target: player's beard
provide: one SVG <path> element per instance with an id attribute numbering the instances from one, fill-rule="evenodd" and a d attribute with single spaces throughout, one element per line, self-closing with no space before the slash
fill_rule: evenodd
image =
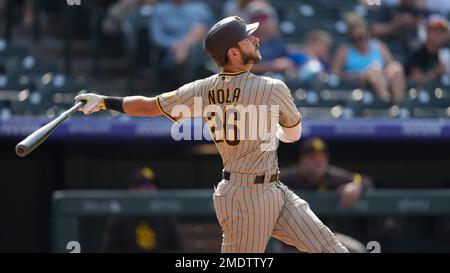
<path id="1" fill-rule="evenodd" d="M 252 64 L 256 64 L 260 62 L 261 62 L 262 58 L 259 52 L 259 47 L 256 47 L 254 52 L 250 53 L 248 53 L 244 52 L 238 45 L 237 49 L 239 50 L 243 64 L 246 65 L 251 63 Z"/>

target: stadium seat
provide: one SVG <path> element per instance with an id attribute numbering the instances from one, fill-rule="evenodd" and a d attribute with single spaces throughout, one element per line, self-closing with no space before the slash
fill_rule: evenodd
<path id="1" fill-rule="evenodd" d="M 318 92 L 313 90 L 297 89 L 294 93 L 294 100 L 296 105 L 303 116 L 308 117 L 342 118 L 346 115 L 341 98 L 334 98 L 330 90 L 322 90 Z"/>
<path id="2" fill-rule="evenodd" d="M 19 91 L 30 87 L 31 83 L 31 78 L 25 75 L 9 76 L 4 74 L 0 74 L 0 91 Z"/>
<path id="3" fill-rule="evenodd" d="M 424 90 L 418 90 L 413 88 L 408 91 L 408 98 L 401 106 L 408 110 L 411 117 L 426 118 L 434 118 L 432 117 L 446 118 L 450 117 L 450 94 L 447 90 L 440 88 L 436 88 L 430 91 Z"/>
<path id="4" fill-rule="evenodd" d="M 350 111 L 349 115 L 355 117 L 386 117 L 390 118 L 395 117 L 408 117 L 408 113 L 405 113 L 403 109 L 390 103 L 381 100 L 376 97 L 372 92 L 366 90 L 356 89 L 352 91 L 351 100 L 347 103 L 346 108 Z"/>
<path id="5" fill-rule="evenodd" d="M 16 82 L 20 82 L 16 86 L 22 88 L 16 89 L 15 96 L 10 96 L 9 102 L 11 106 L 12 114 L 19 115 L 23 114 L 28 115 L 47 113 L 50 108 L 53 113 L 49 115 L 54 115 L 70 107 L 73 103 L 73 99 L 75 95 L 86 87 L 83 79 L 79 80 L 59 74 L 47 73 L 46 74 L 29 76 L 24 75 L 17 78 Z"/>
<path id="6" fill-rule="evenodd" d="M 0 105 L 1 111 L 0 115 L 2 119 L 10 115 L 10 109 L 11 101 L 17 101 L 21 97 L 25 96 L 27 91 L 23 91 L 30 87 L 30 81 L 29 77 L 25 76 L 17 77 L 10 77 L 2 74 L 0 77 Z"/>
<path id="7" fill-rule="evenodd" d="M 6 42 L 5 40 L 1 39 L 0 40 L 0 61 L 5 60 L 10 57 L 24 57 L 29 54 L 28 53 L 28 49 L 24 48 L 25 47 L 16 46 Z"/>
<path id="8" fill-rule="evenodd" d="M 5 66 L 6 74 L 14 76 L 20 74 L 30 75 L 35 74 L 44 74 L 48 72 L 52 72 L 57 70 L 55 66 L 37 59 L 30 55 L 20 58 L 11 58 L 6 61 Z"/>
<path id="9" fill-rule="evenodd" d="M 25 96 L 21 99 L 17 100 L 12 100 L 10 103 L 11 111 L 13 115 L 23 115 L 27 116 L 34 115 L 40 115 L 45 114 L 48 110 L 54 106 L 53 101 L 47 96 L 43 96 L 42 93 L 34 91 L 35 92 L 30 92 Z"/>
<path id="10" fill-rule="evenodd" d="M 38 77 L 39 81 L 38 87 L 42 93 L 50 94 L 61 93 L 77 93 L 82 90 L 86 88 L 86 85 L 83 77 L 76 79 L 72 77 L 61 74 L 55 74 L 50 72 L 45 74 L 40 77 Z"/>

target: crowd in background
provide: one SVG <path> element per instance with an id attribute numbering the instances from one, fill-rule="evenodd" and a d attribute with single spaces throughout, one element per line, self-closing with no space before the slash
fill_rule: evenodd
<path id="1" fill-rule="evenodd" d="M 281 13 L 275 1 L 253 0 L 201 1 L 177 0 L 81 0 L 82 7 L 73 7 L 80 13 L 76 15 L 73 35 L 85 39 L 99 39 L 102 52 L 113 58 L 123 58 L 130 38 L 129 24 L 135 20 L 135 15 L 144 20 L 142 27 L 146 41 L 144 50 L 155 54 L 145 54 L 139 51 L 135 57 L 140 63 L 155 67 L 161 91 L 170 90 L 204 75 L 218 72 L 218 68 L 210 61 L 203 51 L 202 42 L 208 28 L 221 17 L 237 15 L 250 23 L 259 22 L 260 26 L 254 35 L 260 38 L 263 61 L 253 67 L 253 73 L 283 79 L 293 90 L 298 87 L 318 90 L 324 86 L 348 85 L 369 90 L 381 101 L 398 105 L 404 101 L 409 88 L 425 89 L 431 86 L 450 86 L 449 18 L 450 0 L 382 0 L 380 6 L 367 4 L 375 1 L 354 0 L 354 9 L 342 11 L 335 19 L 336 25 L 333 31 L 319 23 L 294 37 L 287 35 L 293 19 Z M 337 191 L 342 193 L 338 203 L 346 208 L 356 203 L 363 192 L 373 187 L 372 179 L 365 174 L 356 173 L 331 165 L 326 143 L 319 139 L 313 139 L 302 146 L 298 156 L 299 162 L 282 170 L 282 181 L 294 189 L 319 191 Z M 155 220 L 143 219 L 109 219 L 102 243 L 103 251 L 162 251 L 160 241 L 169 246 L 165 251 L 178 251 L 180 247 L 170 219 Z M 32 0 L 12 1 L 0 0 L 0 15 L 13 10 L 13 24 L 26 32 L 39 24 L 44 35 L 64 37 L 64 9 L 67 2 L 60 0 Z M 86 18 L 95 16 L 82 8 L 90 7 L 95 2 L 102 12 L 97 26 L 98 32 L 91 32 L 92 25 Z M 131 189 L 156 190 L 148 170 L 142 174 L 147 180 Z M 2 31 L 7 16 L 0 16 Z M 301 12 L 308 13 L 308 6 L 303 6 Z M 0 61 L 0 86 L 3 67 Z M 211 3 L 220 4 L 219 11 Z M 155 59 L 143 61 L 152 55 Z M 92 33 L 100 36 L 92 38 Z M 7 7 L 7 1 L 13 6 Z"/>
<path id="2" fill-rule="evenodd" d="M 297 40 L 291 39 L 287 42 L 280 28 L 285 22 L 271 1 L 257 0 L 229 0 L 222 3 L 220 15 L 210 7 L 211 1 L 168 0 L 164 1 L 150 0 L 126 0 L 110 1 L 97 1 L 105 10 L 99 27 L 105 49 L 112 47 L 115 56 L 121 56 L 121 47 L 115 45 L 124 43 L 125 24 L 130 14 L 137 9 L 149 11 L 147 26 L 149 44 L 152 50 L 157 52 L 156 65 L 162 82 L 168 83 L 161 88 L 173 89 L 184 83 L 199 77 L 199 69 L 205 68 L 211 72 L 218 72 L 202 51 L 202 41 L 207 29 L 220 17 L 236 15 L 250 22 L 259 22 L 260 26 L 255 35 L 261 39 L 261 53 L 264 60 L 253 68 L 253 72 L 281 78 L 294 86 L 317 87 L 318 78 L 326 76 L 335 81 L 350 82 L 369 89 L 381 100 L 397 104 L 402 103 L 408 86 L 424 87 L 434 82 L 449 84 L 450 60 L 448 48 L 449 32 L 447 18 L 450 6 L 448 1 L 430 0 L 391 0 L 381 1 L 381 5 L 372 5 L 367 1 L 355 1 L 355 10 L 342 12 L 336 20 L 345 24 L 343 32 L 348 37 L 336 42 L 334 33 L 323 29 L 320 24 L 313 27 L 305 33 L 300 33 Z M 36 25 L 36 4 L 44 18 L 45 24 L 51 28 L 58 28 L 57 20 L 61 20 L 63 1 L 22 0 L 12 2 L 20 16 L 20 23 L 24 26 Z M 5 12 L 7 1 L 0 1 L 0 7 Z M 393 46 L 401 48 L 395 52 L 389 47 Z"/>

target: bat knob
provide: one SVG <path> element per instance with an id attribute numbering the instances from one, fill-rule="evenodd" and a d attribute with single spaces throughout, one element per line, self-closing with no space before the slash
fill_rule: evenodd
<path id="1" fill-rule="evenodd" d="M 25 157 L 27 155 L 26 150 L 22 145 L 18 144 L 15 149 L 16 150 L 16 154 L 21 157 Z"/>

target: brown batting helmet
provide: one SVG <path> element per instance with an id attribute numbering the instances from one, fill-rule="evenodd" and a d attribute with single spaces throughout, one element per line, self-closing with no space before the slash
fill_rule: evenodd
<path id="1" fill-rule="evenodd" d="M 252 34 L 258 27 L 260 23 L 247 24 L 244 20 L 237 16 L 231 16 L 223 19 L 210 28 L 207 34 L 206 38 L 204 42 L 204 47 L 207 53 L 215 62 L 219 67 L 223 66 L 225 64 L 226 56 L 228 49 L 236 45 L 238 42 Z"/>

